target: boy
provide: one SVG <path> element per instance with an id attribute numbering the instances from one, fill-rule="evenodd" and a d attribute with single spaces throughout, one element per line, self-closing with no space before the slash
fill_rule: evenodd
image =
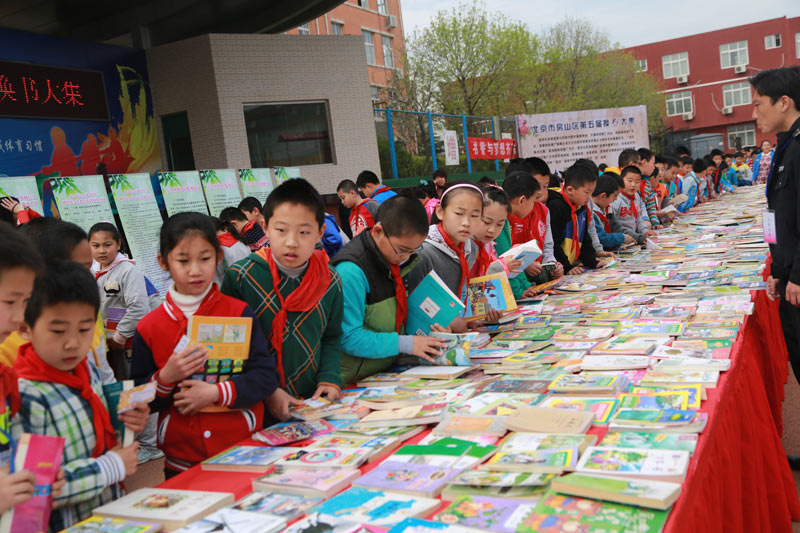
<path id="1" fill-rule="evenodd" d="M 359 191 L 367 198 L 373 199 L 379 204 L 387 199 L 396 195 L 397 193 L 387 186 L 382 186 L 380 180 L 375 173 L 368 170 L 364 170 L 357 176 L 356 184 Z"/>
<path id="2" fill-rule="evenodd" d="M 253 196 L 244 198 L 239 204 L 237 209 L 241 210 L 249 221 L 254 221 L 260 225 L 263 223 L 263 216 L 262 212 L 263 208 L 261 202 Z"/>
<path id="3" fill-rule="evenodd" d="M 621 175 L 624 185 L 621 193 L 611 205 L 613 217 L 611 226 L 613 231 L 617 233 L 623 233 L 632 237 L 638 244 L 642 244 L 648 236 L 652 235 L 642 217 L 641 206 L 637 197 L 641 181 L 641 171 L 637 166 L 629 165 L 622 169 Z"/>
<path id="4" fill-rule="evenodd" d="M 318 398 L 323 395 L 332 400 L 338 399 L 341 383 L 341 356 L 340 345 L 343 302 L 341 278 L 329 264 L 324 251 L 314 249 L 325 230 L 325 213 L 322 198 L 313 186 L 304 179 L 296 178 L 286 181 L 271 192 L 264 206 L 264 214 L 270 245 L 234 265 L 226 272 L 221 289 L 223 293 L 247 302 L 258 316 L 261 327 L 270 340 L 270 351 L 276 358 L 281 386 L 267 401 L 267 406 L 273 417 L 285 420 L 289 418 L 289 405 L 301 405 L 295 398 Z"/>
<path id="5" fill-rule="evenodd" d="M 255 219 L 249 219 L 247 215 L 239 208 L 227 207 L 220 212 L 219 218 L 221 222 L 227 226 L 230 232 L 230 227 L 234 228 L 253 252 L 269 244 L 269 242 L 264 232 L 264 228 L 263 215 L 259 220 Z"/>
<path id="6" fill-rule="evenodd" d="M 576 275 L 584 272 L 584 267 L 592 269 L 604 266 L 604 262 L 598 260 L 588 232 L 588 225 L 590 218 L 586 206 L 596 185 L 597 177 L 586 165 L 576 164 L 565 171 L 562 192 L 552 194 L 547 203 L 550 213 L 555 257 L 563 266 L 565 272 L 570 275 Z"/>
<path id="7" fill-rule="evenodd" d="M 694 160 L 688 156 L 684 156 L 679 159 L 680 165 L 680 169 L 678 174 L 678 178 L 680 179 L 682 183 L 684 177 L 692 171 L 692 167 Z"/>
<path id="8" fill-rule="evenodd" d="M 705 175 L 707 168 L 707 162 L 703 159 L 698 159 L 693 162 L 692 170 L 687 173 L 682 180 L 681 193 L 688 197 L 687 201 L 677 207 L 680 212 L 686 212 L 696 205 L 702 203 L 701 195 L 702 191 L 701 185 L 705 182 Z"/>
<path id="9" fill-rule="evenodd" d="M 353 237 L 355 237 L 367 228 L 374 226 L 379 205 L 377 201 L 373 199 L 363 199 L 360 195 L 355 183 L 351 180 L 346 179 L 339 183 L 337 187 L 337 195 L 344 206 L 350 210 L 349 221 L 348 221 Z"/>
<path id="10" fill-rule="evenodd" d="M 618 157 L 618 167 L 607 167 L 604 172 L 611 172 L 619 175 L 621 174 L 621 170 L 630 165 L 640 166 L 641 157 L 638 151 L 632 148 L 622 150 Z"/>
<path id="11" fill-rule="evenodd" d="M 752 185 L 753 175 L 751 169 L 745 162 L 745 157 L 743 153 L 739 151 L 734 153 L 734 157 L 735 163 L 731 166 L 738 174 L 738 185 L 741 186 Z"/>
<path id="12" fill-rule="evenodd" d="M 394 196 L 380 205 L 377 225 L 361 233 L 343 248 L 332 262 L 342 281 L 344 303 L 342 323 L 342 346 L 341 369 L 343 383 L 349 384 L 386 369 L 396 362 L 398 354 L 411 354 L 430 361 L 444 345 L 444 341 L 433 337 L 406 334 L 404 328 L 407 312 L 406 286 L 403 277 L 418 263 L 415 253 L 428 235 L 428 217 L 423 204 L 407 196 Z"/>
<path id="13" fill-rule="evenodd" d="M 615 251 L 620 248 L 623 244 L 631 244 L 636 242 L 632 236 L 622 233 L 613 233 L 610 221 L 611 215 L 608 210 L 620 194 L 619 182 L 613 173 L 604 173 L 598 178 L 597 183 L 590 202 L 592 209 L 593 222 L 596 228 L 598 237 L 604 249 L 610 251 Z"/>
<path id="14" fill-rule="evenodd" d="M 50 531 L 59 531 L 89 517 L 93 508 L 111 501 L 121 495 L 118 484 L 137 470 L 138 442 L 122 449 L 118 446 L 104 396 L 99 374 L 86 363 L 86 355 L 92 342 L 99 302 L 97 286 L 89 270 L 74 262 L 62 262 L 53 264 L 35 284 L 32 296 L 27 305 L 21 332 L 29 342 L 21 346 L 14 368 L 18 375 L 21 400 L 19 413 L 12 423 L 14 437 L 19 438 L 23 432 L 62 437 L 66 439 L 62 464 L 67 482 L 60 496 L 55 499 L 55 509 L 51 515 L 49 525 Z M 144 428 L 149 412 L 147 405 L 137 404 L 134 410 L 119 414 L 119 418 L 131 431 L 138 432 Z"/>

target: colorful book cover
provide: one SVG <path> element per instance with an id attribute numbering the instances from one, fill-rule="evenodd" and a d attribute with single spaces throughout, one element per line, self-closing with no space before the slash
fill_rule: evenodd
<path id="1" fill-rule="evenodd" d="M 522 500 L 477 496 L 462 496 L 453 501 L 447 508 L 437 514 L 434 519 L 442 523 L 473 528 L 484 531 L 491 531 L 505 533 L 514 533 L 520 516 L 532 511 L 534 503 Z"/>
<path id="2" fill-rule="evenodd" d="M 501 365 L 519 365 L 552 364 L 562 360 L 574 357 L 575 353 L 557 352 L 539 352 L 533 353 L 521 352 L 506 357 L 501 360 Z"/>
<path id="3" fill-rule="evenodd" d="M 234 446 L 206 460 L 201 463 L 201 468 L 211 470 L 240 469 L 246 467 L 254 467 L 256 471 L 266 470 L 271 464 L 288 454 L 296 450 L 296 448 L 286 447 L 279 447 L 275 448 L 263 446 Z"/>
<path id="4" fill-rule="evenodd" d="M 440 349 L 440 354 L 434 358 L 434 365 L 451 366 L 472 366 L 473 364 L 470 358 L 470 352 L 471 344 L 479 334 L 475 332 L 459 334 L 455 333 L 449 333 L 433 332 L 429 335 L 441 339 L 445 342 L 444 347 Z"/>
<path id="5" fill-rule="evenodd" d="M 456 525 L 415 518 L 407 518 L 390 529 L 387 533 L 477 533 L 475 529 L 467 528 Z"/>
<path id="6" fill-rule="evenodd" d="M 531 469 L 531 471 L 538 471 L 565 470 L 572 469 L 576 466 L 579 454 L 577 448 L 563 449 L 520 450 L 510 451 L 501 451 L 492 456 L 493 457 L 479 468 L 484 469 L 502 471 L 515 471 Z"/>
<path id="7" fill-rule="evenodd" d="M 253 439 L 263 442 L 271 446 L 280 446 L 308 439 L 313 437 L 331 433 L 336 429 L 331 423 L 325 420 L 318 420 L 306 422 L 288 422 L 276 424 L 268 428 L 262 430 L 252 435 Z"/>
<path id="8" fill-rule="evenodd" d="M 696 410 L 700 408 L 702 397 L 702 385 L 698 384 L 687 384 L 677 385 L 665 386 L 637 386 L 631 387 L 630 392 L 636 394 L 650 394 L 654 392 L 687 391 L 688 396 L 686 409 L 692 409 Z"/>
<path id="9" fill-rule="evenodd" d="M 631 432 L 612 432 L 606 434 L 598 446 L 605 447 L 624 448 L 664 449 L 667 450 L 682 450 L 690 453 L 694 453 L 698 440 L 698 435 L 694 434 L 668 433 Z"/>
<path id="10" fill-rule="evenodd" d="M 498 380 L 491 382 L 482 388 L 482 392 L 498 392 L 513 393 L 517 392 L 532 393 L 546 393 L 548 389 L 549 381 L 544 381 L 540 379 L 529 379 L 506 376 Z"/>
<path id="11" fill-rule="evenodd" d="M 642 409 L 650 409 L 663 410 L 667 409 L 678 410 L 686 410 L 688 405 L 689 391 L 668 391 L 663 392 L 656 392 L 649 394 L 621 394 L 619 397 L 619 408 Z"/>
<path id="12" fill-rule="evenodd" d="M 171 524 L 168 529 L 176 529 L 175 525 L 179 527 L 209 514 L 223 506 L 233 503 L 234 499 L 233 494 L 220 492 L 206 492 L 190 490 L 180 490 L 161 488 L 156 487 L 139 489 L 109 503 L 93 509 L 93 513 L 98 516 L 135 519 L 145 521 L 156 521 L 163 524 Z"/>
<path id="13" fill-rule="evenodd" d="M 615 376 L 608 376 L 589 374 L 562 374 L 550 383 L 549 389 L 553 391 L 560 391 L 564 392 L 575 391 L 605 390 L 610 391 L 615 389 L 620 384 L 620 379 Z"/>
<path id="14" fill-rule="evenodd" d="M 636 504 L 651 508 L 665 509 L 674 502 L 681 490 L 681 484 L 648 480 L 575 473 L 570 473 L 553 481 L 552 487 L 556 492 L 582 497 L 592 497 L 627 504 Z"/>
<path id="15" fill-rule="evenodd" d="M 294 418 L 308 421 L 315 420 L 343 412 L 349 408 L 340 402 L 333 402 L 324 397 L 315 399 L 307 399 L 303 400 L 303 405 L 299 406 L 295 406 L 290 409 L 290 415 Z"/>
<path id="16" fill-rule="evenodd" d="M 179 529 L 176 533 L 206 533 L 220 531 L 227 531 L 239 533 L 276 533 L 286 526 L 287 520 L 280 517 L 243 511 L 233 508 L 222 508 L 194 522 Z"/>
<path id="17" fill-rule="evenodd" d="M 693 410 L 663 409 L 649 408 L 620 408 L 614 415 L 612 420 L 616 422 L 625 423 L 652 424 L 673 424 L 677 425 L 690 423 L 694 418 L 697 412 Z"/>
<path id="18" fill-rule="evenodd" d="M 351 488 L 335 496 L 316 507 L 313 511 L 323 516 L 328 515 L 344 520 L 360 523 L 366 523 L 377 526 L 390 526 L 406 518 L 423 516 L 439 506 L 441 502 L 437 499 L 415 497 L 356 487 Z"/>
<path id="19" fill-rule="evenodd" d="M 602 341 L 612 336 L 615 332 L 614 328 L 579 327 L 560 331 L 551 338 L 555 341 Z"/>
<path id="20" fill-rule="evenodd" d="M 408 298 L 408 311 L 406 327 L 406 333 L 416 335 L 428 335 L 431 330 L 431 326 L 435 324 L 446 327 L 465 310 L 465 306 L 459 295 L 455 295 L 434 271 L 430 271 Z"/>
<path id="21" fill-rule="evenodd" d="M 637 324 L 629 325 L 623 322 L 621 325 L 620 335 L 637 336 L 648 336 L 661 335 L 678 336 L 682 334 L 685 329 L 685 324 L 653 324 L 649 325 L 641 324 Z"/>
<path id="22" fill-rule="evenodd" d="M 455 476 L 450 482 L 451 485 L 461 485 L 487 487 L 542 486 L 546 486 L 555 476 L 551 474 L 520 472 L 507 472 L 476 470 L 467 470 Z"/>
<path id="23" fill-rule="evenodd" d="M 517 305 L 507 275 L 503 272 L 470 279 L 467 289 L 467 305 L 463 315 L 470 320 L 475 320 L 485 317 L 490 309 L 507 312 L 517 310 Z"/>
<path id="24" fill-rule="evenodd" d="M 160 531 L 162 527 L 160 524 L 131 520 L 106 517 L 100 517 L 92 516 L 62 531 L 61 533 L 155 533 Z"/>
<path id="25" fill-rule="evenodd" d="M 565 396 L 549 395 L 537 406 L 564 409 L 569 409 L 594 413 L 595 417 L 594 423 L 597 425 L 603 425 L 607 424 L 617 407 L 618 403 L 616 399 L 573 396 Z"/>
<path id="26" fill-rule="evenodd" d="M 449 469 L 434 465 L 414 464 L 403 462 L 393 461 L 389 458 L 354 482 L 354 486 L 380 490 L 419 494 L 433 497 L 438 496 L 441 491 L 450 480 L 459 473 L 461 469 Z"/>
<path id="27" fill-rule="evenodd" d="M 589 447 L 582 456 L 575 470 L 581 472 L 600 474 L 611 474 L 653 476 L 664 477 L 681 477 L 685 475 L 689 459 L 689 453 L 681 450 L 668 450 L 624 448 Z"/>
<path id="28" fill-rule="evenodd" d="M 322 498 L 308 497 L 300 495 L 271 492 L 255 491 L 234 504 L 233 508 L 242 511 L 272 515 L 281 517 L 289 521 L 307 513 L 310 509 L 322 502 Z"/>
<path id="29" fill-rule="evenodd" d="M 542 255 L 542 252 L 538 244 L 535 240 L 533 240 L 528 242 L 519 244 L 508 250 L 499 257 L 502 259 L 518 259 L 521 263 L 516 272 L 511 272 L 508 277 L 513 278 L 522 272 Z"/>
<path id="30" fill-rule="evenodd" d="M 551 339 L 560 328 L 557 326 L 544 326 L 546 327 L 528 328 L 499 334 L 494 338 L 497 340 L 509 340 L 532 341 L 541 341 Z"/>
<path id="31" fill-rule="evenodd" d="M 254 481 L 254 488 L 259 490 L 266 489 L 284 492 L 294 489 L 309 490 L 324 493 L 342 484 L 346 484 L 360 476 L 360 471 L 352 469 L 293 469 L 277 466 Z"/>
<path id="32" fill-rule="evenodd" d="M 117 412 L 122 413 L 133 410 L 135 404 L 148 404 L 155 399 L 156 393 L 156 383 L 152 381 L 132 388 L 123 390 L 119 397 L 119 402 L 117 406 Z"/>

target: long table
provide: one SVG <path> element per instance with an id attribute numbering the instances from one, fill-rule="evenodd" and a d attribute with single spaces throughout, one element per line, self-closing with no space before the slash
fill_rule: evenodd
<path id="1" fill-rule="evenodd" d="M 777 302 L 770 302 L 763 291 L 753 291 L 755 306 L 753 314 L 746 317 L 731 353 L 731 369 L 722 373 L 717 387 L 709 390 L 700 410 L 708 413 L 708 425 L 700 436 L 697 448 L 691 461 L 681 496 L 674 505 L 665 527 L 664 532 L 792 532 L 792 521 L 800 521 L 800 503 L 781 440 L 783 391 L 788 373 L 787 353 L 781 330 Z M 196 466 L 159 486 L 167 488 L 233 492 L 238 500 L 253 491 L 250 483 L 258 474 L 207 472 Z M 430 430 L 409 439 L 408 443 L 419 442 Z M 590 432 L 602 437 L 606 428 L 595 427 Z M 361 468 L 365 473 L 380 462 L 373 462 Z M 251 440 L 241 444 L 257 444 Z"/>

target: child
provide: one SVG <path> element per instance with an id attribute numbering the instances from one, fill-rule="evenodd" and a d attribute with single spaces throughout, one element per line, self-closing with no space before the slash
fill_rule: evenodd
<path id="1" fill-rule="evenodd" d="M 661 203 L 661 208 L 663 209 L 670 205 L 670 201 L 676 196 L 680 194 L 681 188 L 681 181 L 678 176 L 680 163 L 677 159 L 670 157 L 665 157 L 665 172 L 662 181 L 666 187 L 666 193 Z"/>
<path id="2" fill-rule="evenodd" d="M 479 226 L 483 210 L 483 192 L 476 186 L 469 183 L 455 183 L 448 186 L 442 195 L 440 204 L 435 207 L 436 223 L 430 226 L 427 236 L 419 253 L 420 261 L 408 276 L 408 288 L 411 293 L 431 270 L 435 270 L 446 286 L 466 304 L 467 298 L 467 288 L 470 271 L 477 258 L 477 246 L 470 240 Z M 450 326 L 454 332 L 465 332 L 467 324 L 463 319 L 457 317 Z"/>
<path id="3" fill-rule="evenodd" d="M 32 296 L 27 305 L 21 332 L 28 342 L 20 347 L 14 368 L 18 375 L 21 401 L 19 413 L 11 425 L 16 439 L 25 433 L 65 437 L 63 464 L 67 483 L 59 497 L 55 499 L 55 509 L 50 518 L 49 530 L 59 531 L 89 517 L 93 509 L 120 496 L 119 483 L 137 470 L 138 442 L 121 449 L 117 444 L 115 434 L 108 411 L 99 374 L 85 360 L 91 344 L 100 303 L 96 284 L 89 270 L 74 262 L 53 263 L 41 278 L 36 280 Z M 143 429 L 150 411 L 145 404 L 137 404 L 134 410 L 119 414 L 119 418 L 130 430 L 137 432 Z"/>
<path id="4" fill-rule="evenodd" d="M 421 203 L 409 197 L 396 196 L 384 201 L 378 212 L 378 223 L 368 231 L 362 232 L 342 249 L 331 263 L 341 277 L 343 290 L 342 346 L 341 369 L 343 383 L 349 384 L 386 369 L 396 362 L 398 354 L 411 354 L 430 361 L 444 345 L 443 340 L 427 336 L 418 336 L 404 330 L 408 306 L 404 277 L 416 263 L 415 251 L 421 246 L 428 232 L 428 217 Z"/>
<path id="5" fill-rule="evenodd" d="M 624 244 L 631 244 L 636 242 L 632 236 L 622 233 L 614 233 L 609 220 L 610 214 L 608 210 L 620 194 L 620 190 L 616 175 L 607 171 L 599 177 L 594 191 L 590 203 L 592 210 L 593 222 L 596 228 L 598 237 L 605 250 L 614 251 L 618 249 Z"/>
<path id="6" fill-rule="evenodd" d="M 35 218 L 41 218 L 41 215 L 28 206 L 23 206 L 16 197 L 10 196 L 0 197 L 0 221 L 6 222 L 13 225 L 23 225 Z"/>
<path id="7" fill-rule="evenodd" d="M 692 166 L 694 161 L 691 157 L 687 156 L 680 157 L 680 170 L 678 174 L 678 178 L 683 182 L 683 178 L 692 171 Z"/>
<path id="8" fill-rule="evenodd" d="M 212 218 L 217 231 L 217 236 L 223 255 L 223 259 L 217 267 L 215 273 L 214 282 L 221 286 L 224 274 L 234 263 L 249 256 L 251 251 L 233 224 L 226 224 L 217 218 Z"/>
<path id="9" fill-rule="evenodd" d="M 341 343 L 343 302 L 341 278 L 329 264 L 324 251 L 314 249 L 324 232 L 324 206 L 321 196 L 311 184 L 300 178 L 288 180 L 272 191 L 265 204 L 264 213 L 271 247 L 261 250 L 235 265 L 226 273 L 222 289 L 224 293 L 249 303 L 258 314 L 260 324 L 269 337 L 268 351 L 276 356 L 280 385 L 268 402 L 270 412 L 274 418 L 289 419 L 289 404 L 301 405 L 295 397 L 304 398 L 326 396 L 332 400 L 338 399 L 341 383 Z"/>
<path id="10" fill-rule="evenodd" d="M 237 208 L 244 213 L 248 221 L 254 221 L 259 225 L 263 225 L 263 213 L 262 215 L 263 208 L 261 202 L 254 197 L 250 196 L 245 198 L 238 204 Z"/>
<path id="11" fill-rule="evenodd" d="M 597 175 L 584 165 L 576 164 L 565 171 L 562 192 L 553 194 L 547 204 L 551 218 L 555 258 L 562 264 L 566 274 L 575 275 L 584 273 L 584 267 L 592 269 L 604 266 L 604 262 L 598 260 L 588 232 L 588 224 L 591 219 L 586 206 L 596 185 Z"/>
<path id="12" fill-rule="evenodd" d="M 429 223 L 432 220 L 436 205 L 438 205 L 440 201 L 439 194 L 434 186 L 432 186 L 426 182 L 422 181 L 420 186 L 428 197 L 424 204 L 425 210 L 428 215 Z"/>
<path id="13" fill-rule="evenodd" d="M 356 182 L 358 190 L 367 198 L 373 199 L 379 204 L 387 199 L 398 194 L 387 186 L 382 186 L 380 180 L 375 173 L 368 170 L 363 170 L 358 176 Z"/>
<path id="14" fill-rule="evenodd" d="M 700 196 L 700 180 L 704 180 L 707 165 L 704 159 L 698 159 L 693 162 L 692 170 L 687 173 L 682 180 L 681 193 L 689 197 L 684 203 L 677 207 L 680 212 L 685 213 L 695 205 L 701 203 Z"/>
<path id="15" fill-rule="evenodd" d="M 641 171 L 637 166 L 629 165 L 622 169 L 621 175 L 624 185 L 621 193 L 611 205 L 611 211 L 614 216 L 611 226 L 613 232 L 629 235 L 639 244 L 644 243 L 645 239 L 652 234 L 642 219 L 640 211 L 641 206 L 637 200 L 637 192 L 640 187 Z"/>
<path id="16" fill-rule="evenodd" d="M 735 165 L 731 165 L 738 174 L 738 181 L 737 185 L 742 186 L 751 185 L 753 181 L 753 175 L 749 166 L 745 162 L 745 158 L 743 153 L 740 151 L 735 153 L 734 154 Z"/>
<path id="17" fill-rule="evenodd" d="M 598 237 L 594 222 L 593 223 L 592 214 L 593 209 L 591 198 L 590 198 L 587 204 L 587 212 L 590 219 L 587 228 L 591 241 L 597 257 L 614 257 L 614 253 L 610 251 L 606 251 L 603 247 Z M 576 161 L 576 164 L 580 164 L 585 166 L 590 169 L 595 176 L 599 176 L 601 173 L 598 166 L 591 160 L 587 158 L 581 158 Z"/>
<path id="18" fill-rule="evenodd" d="M 337 195 L 344 206 L 350 209 L 349 224 L 353 237 L 356 236 L 366 229 L 374 226 L 379 205 L 377 201 L 373 199 L 365 199 L 361 197 L 355 183 L 351 180 L 343 180 L 337 187 Z"/>
<path id="19" fill-rule="evenodd" d="M 447 179 L 448 175 L 445 169 L 437 169 L 432 176 L 435 188 L 436 199 L 441 198 L 442 194 L 447 187 Z"/>
<path id="20" fill-rule="evenodd" d="M 508 275 L 522 264 L 519 260 L 513 259 L 508 261 L 498 258 L 495 249 L 495 240 L 502 232 L 507 223 L 507 218 L 511 213 L 511 208 L 507 195 L 502 188 L 495 186 L 491 186 L 483 188 L 484 200 L 483 212 L 480 224 L 473 238 L 478 250 L 478 256 L 470 272 L 470 278 L 480 277 L 503 271 Z"/>
<path id="21" fill-rule="evenodd" d="M 165 476 L 169 478 L 236 443 L 262 427 L 264 407 L 262 401 L 273 393 L 277 385 L 274 359 L 266 351 L 266 340 L 251 308 L 243 302 L 221 294 L 213 280 L 217 264 L 223 259 L 211 218 L 200 213 L 184 212 L 171 216 L 161 227 L 158 261 L 162 269 L 169 272 L 173 280 L 164 303 L 139 322 L 134 336 L 131 375 L 137 384 L 153 380 L 157 385 L 156 399 L 150 404 L 153 410 L 159 412 L 158 445 L 165 454 Z M 192 375 L 203 372 L 209 349 L 203 346 L 191 345 L 178 352 L 173 351 L 187 332 L 188 321 L 194 316 L 239 317 L 253 318 L 249 356 L 242 374 L 214 384 L 191 379 Z M 232 410 L 221 412 L 199 412 L 206 406 L 226 407 Z"/>
<path id="22" fill-rule="evenodd" d="M 244 243 L 248 245 L 251 251 L 256 251 L 270 244 L 264 230 L 263 223 L 259 222 L 256 219 L 250 220 L 239 208 L 229 207 L 224 209 L 220 212 L 219 219 L 226 225 L 232 226 L 238 231 Z"/>

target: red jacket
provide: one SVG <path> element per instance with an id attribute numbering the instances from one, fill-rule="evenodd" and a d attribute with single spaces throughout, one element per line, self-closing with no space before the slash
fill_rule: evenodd
<path id="1" fill-rule="evenodd" d="M 220 391 L 220 405 L 237 410 L 217 413 L 199 413 L 192 416 L 183 415 L 173 406 L 173 394 L 178 391 L 175 385 L 162 382 L 158 376 L 182 336 L 186 333 L 187 319 L 167 294 L 166 302 L 145 316 L 139 323 L 134 337 L 131 361 L 131 376 L 138 384 L 151 380 L 157 383 L 157 398 L 150 404 L 151 410 L 159 412 L 158 446 L 166 454 L 166 467 L 182 471 L 246 438 L 253 432 L 263 427 L 264 407 L 263 402 L 279 386 L 274 357 L 267 352 L 267 341 L 257 320 L 253 320 L 250 354 L 243 374 L 216 384 Z M 242 317 L 254 317 L 254 313 L 243 301 L 221 294 L 215 284 L 195 314 L 199 316 Z"/>
<path id="2" fill-rule="evenodd" d="M 546 205 L 541 202 L 535 202 L 534 207 L 528 216 L 522 218 L 512 215 L 508 215 L 508 222 L 510 225 L 512 245 L 522 244 L 535 239 L 541 251 L 544 249 L 544 243 L 548 227 L 547 222 L 549 211 Z M 536 261 L 541 263 L 541 257 Z"/>

